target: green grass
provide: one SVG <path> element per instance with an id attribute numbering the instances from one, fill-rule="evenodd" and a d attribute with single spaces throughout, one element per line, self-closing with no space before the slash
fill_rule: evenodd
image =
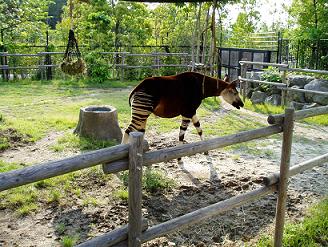
<path id="1" fill-rule="evenodd" d="M 123 188 L 119 189 L 113 192 L 113 197 L 119 199 L 123 201 L 127 201 L 128 199 L 128 190 Z"/>
<path id="2" fill-rule="evenodd" d="M 51 146 L 52 151 L 61 152 L 67 150 L 75 149 L 84 150 L 94 150 L 113 146 L 118 144 L 117 142 L 113 140 L 103 141 L 97 140 L 92 138 L 80 137 L 72 133 L 66 133 L 63 137 L 59 138 L 58 137 L 57 143 Z"/>
<path id="3" fill-rule="evenodd" d="M 1 115 L 0 130 L 11 128 L 16 129 L 18 132 L 29 136 L 31 141 L 36 141 L 42 138 L 51 131 L 59 131 L 73 129 L 77 123 L 80 108 L 90 105 L 111 105 L 117 108 L 119 115 L 119 121 L 124 128 L 130 119 L 130 111 L 127 99 L 128 97 L 128 90 L 124 91 L 116 89 L 110 88 L 113 84 L 124 87 L 136 84 L 136 82 L 113 82 L 102 85 L 94 84 L 89 84 L 79 81 L 78 82 L 70 81 L 66 82 L 62 81 L 54 81 L 50 83 L 27 81 L 21 82 L 6 82 L 0 84 L 0 111 Z M 0 144 L 6 149 L 8 145 L 3 139 Z"/>
<path id="4" fill-rule="evenodd" d="M 283 246 L 286 247 L 311 247 L 328 246 L 328 197 L 318 204 L 314 206 L 309 210 L 309 214 L 305 217 L 303 221 L 299 223 L 291 223 L 287 224 L 284 231 Z M 273 246 L 272 238 L 266 235 L 261 238 L 256 246 L 259 247 L 269 247 Z"/>
<path id="5" fill-rule="evenodd" d="M 280 114 L 283 113 L 285 108 L 281 106 L 276 106 L 268 104 L 255 104 L 257 105 L 252 104 L 250 100 L 248 98 L 245 103 L 245 108 L 254 112 L 260 113 L 266 115 Z M 318 125 L 324 126 L 328 126 L 328 114 L 323 114 L 325 115 L 321 115 L 304 119 L 305 120 L 301 120 L 301 122 Z"/>
<path id="6" fill-rule="evenodd" d="M 77 242 L 79 238 L 79 237 L 75 235 L 73 236 L 65 236 L 61 239 L 60 243 L 62 247 L 73 247 Z"/>
<path id="7" fill-rule="evenodd" d="M 169 178 L 162 172 L 158 170 L 148 168 L 144 170 L 142 181 L 144 189 L 149 192 L 154 192 L 160 190 L 169 190 L 175 187 L 175 181 Z M 128 185 L 128 171 L 126 171 L 120 173 L 120 178 L 123 183 L 123 184 L 126 188 Z"/>
<path id="8" fill-rule="evenodd" d="M 321 115 L 317 116 L 304 119 L 303 121 L 307 123 L 312 124 L 324 126 L 328 126 L 328 114 L 323 114 L 325 115 Z"/>
<path id="9" fill-rule="evenodd" d="M 150 192 L 154 192 L 158 190 L 168 190 L 172 189 L 175 185 L 174 181 L 163 174 L 162 172 L 151 169 L 146 169 L 144 174 L 143 177 L 143 188 Z"/>
<path id="10" fill-rule="evenodd" d="M 246 99 L 244 107 L 249 110 L 254 112 L 261 113 L 265 115 L 273 114 L 277 114 L 284 113 L 284 110 L 285 108 L 281 106 L 276 106 L 268 104 L 252 104 L 252 102 L 248 99 Z"/>
<path id="11" fill-rule="evenodd" d="M 100 167 L 93 167 L 87 169 L 40 181 L 27 185 L 22 186 L 1 192 L 0 193 L 0 209 L 10 209 L 16 212 L 20 217 L 41 209 L 43 204 L 70 205 L 72 202 L 72 195 L 75 195 L 88 205 L 96 206 L 100 203 L 86 194 L 85 191 L 89 191 L 89 188 L 79 187 L 79 181 L 93 181 L 98 180 L 107 182 L 111 180 L 113 176 L 104 175 Z M 21 168 L 23 167 L 17 164 L 4 162 L 0 160 L 0 172 L 5 172 Z"/>

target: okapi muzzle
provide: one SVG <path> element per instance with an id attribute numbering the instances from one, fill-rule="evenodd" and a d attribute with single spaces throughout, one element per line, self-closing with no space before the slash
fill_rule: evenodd
<path id="1" fill-rule="evenodd" d="M 241 99 L 235 101 L 232 103 L 232 107 L 233 106 L 238 109 L 241 109 L 239 108 L 244 107 L 244 104 Z"/>
<path id="2" fill-rule="evenodd" d="M 225 101 L 233 106 L 238 109 L 239 109 L 244 106 L 244 103 L 242 101 L 236 88 L 236 85 L 238 80 L 228 84 L 226 88 L 221 92 L 221 95 Z"/>

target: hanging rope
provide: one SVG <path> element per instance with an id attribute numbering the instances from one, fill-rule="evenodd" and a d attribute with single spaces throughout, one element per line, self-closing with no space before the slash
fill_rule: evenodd
<path id="1" fill-rule="evenodd" d="M 86 70 L 86 65 L 84 61 L 81 56 L 81 54 L 79 50 L 77 41 L 75 37 L 73 29 L 74 29 L 73 20 L 73 4 L 72 0 L 70 0 L 69 3 L 69 7 L 70 27 L 68 41 L 61 68 L 64 73 L 71 75 L 83 74 Z"/>

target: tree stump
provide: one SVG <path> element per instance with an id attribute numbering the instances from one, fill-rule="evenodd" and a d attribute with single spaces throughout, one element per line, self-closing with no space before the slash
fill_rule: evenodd
<path id="1" fill-rule="evenodd" d="M 74 133 L 79 135 L 83 137 L 87 137 L 92 138 L 99 140 L 114 140 L 121 142 L 122 137 L 122 133 L 118 123 L 117 112 L 115 107 L 109 106 L 88 106 L 80 109 L 78 125 L 74 131 Z"/>

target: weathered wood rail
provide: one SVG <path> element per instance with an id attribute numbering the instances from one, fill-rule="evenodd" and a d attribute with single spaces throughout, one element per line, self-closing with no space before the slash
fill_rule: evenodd
<path id="1" fill-rule="evenodd" d="M 290 160 L 294 120 L 328 113 L 328 106 L 309 110 L 295 111 L 287 108 L 285 114 L 269 116 L 268 121 L 274 125 L 231 135 L 154 151 L 143 152 L 147 150 L 142 133 L 130 133 L 130 143 L 86 153 L 69 158 L 28 167 L 3 173 L 0 173 L 0 191 L 5 190 L 74 171 L 104 163 L 104 169 L 107 173 L 120 171 L 129 169 L 129 221 L 128 225 L 77 245 L 81 247 L 88 246 L 125 246 L 134 247 L 150 240 L 167 234 L 176 230 L 184 228 L 196 223 L 258 199 L 277 190 L 278 198 L 276 210 L 276 225 L 274 241 L 274 246 L 278 247 L 282 246 L 282 240 L 286 207 L 286 195 L 288 178 L 305 171 L 315 166 L 322 165 L 328 161 L 328 153 L 302 163 L 290 168 Z M 282 151 L 280 163 L 280 173 L 273 174 L 263 179 L 263 186 L 252 191 L 216 203 L 162 223 L 148 228 L 147 222 L 143 220 L 141 211 L 142 191 L 142 167 L 161 162 L 211 150 L 276 134 L 283 132 Z"/>
<path id="2" fill-rule="evenodd" d="M 239 76 L 239 81 L 243 82 L 241 86 L 243 98 L 245 102 L 248 86 L 249 88 L 249 83 L 264 84 L 274 86 L 278 89 L 282 91 L 282 99 L 281 104 L 286 106 L 288 92 L 298 92 L 316 94 L 321 95 L 328 96 L 328 92 L 324 92 L 311 90 L 292 88 L 290 88 L 287 82 L 287 71 L 293 71 L 307 73 L 328 74 L 328 71 L 322 70 L 303 69 L 299 68 L 290 68 L 288 64 L 266 63 L 260 62 L 244 61 L 240 61 L 241 69 L 241 76 Z M 250 79 L 246 78 L 247 65 L 253 65 L 270 66 L 279 68 L 279 70 L 283 72 L 282 75 L 282 83 L 272 82 Z"/>
<path id="3" fill-rule="evenodd" d="M 162 52 L 144 53 L 138 53 L 138 54 L 127 52 L 100 52 L 104 57 L 108 57 L 112 58 L 108 60 L 109 65 L 111 66 L 114 74 L 120 74 L 120 78 L 123 79 L 127 69 L 137 69 L 148 68 L 153 70 L 158 69 L 165 67 L 179 67 L 188 69 L 192 66 L 189 64 L 190 56 L 188 53 L 166 53 Z M 46 78 L 52 78 L 53 70 L 52 72 L 51 68 L 56 68 L 60 66 L 60 64 L 52 64 L 51 61 L 52 61 L 51 57 L 55 55 L 64 55 L 64 52 L 41 52 L 34 54 L 20 54 L 4 52 L 0 52 L 0 71 L 2 76 L 4 80 L 9 80 L 9 72 L 19 70 L 41 70 L 50 69 L 46 71 Z M 26 66 L 14 65 L 10 65 L 10 57 L 35 57 L 39 58 L 38 64 L 33 64 Z M 147 58 L 151 58 L 151 62 L 146 63 L 141 65 L 139 64 L 129 64 L 128 59 L 130 57 Z M 180 59 L 180 63 L 173 64 L 166 63 L 162 63 L 164 57 L 176 57 Z M 46 61 L 46 57 L 51 58 Z"/>

